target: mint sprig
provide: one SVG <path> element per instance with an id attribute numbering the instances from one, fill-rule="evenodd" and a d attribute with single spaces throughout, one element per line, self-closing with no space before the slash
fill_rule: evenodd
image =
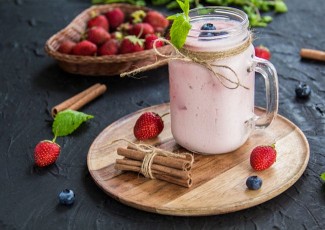
<path id="1" fill-rule="evenodd" d="M 174 46 L 179 49 L 182 48 L 185 43 L 188 34 L 191 28 L 190 20 L 189 15 L 189 11 L 190 7 L 189 0 L 184 0 L 184 2 L 181 0 L 176 0 L 179 5 L 179 6 L 183 11 L 183 13 L 180 13 L 173 15 L 170 16 L 166 19 L 173 20 L 173 23 L 171 27 L 170 32 L 171 41 Z"/>
<path id="2" fill-rule="evenodd" d="M 70 134 L 74 131 L 84 122 L 88 120 L 93 118 L 93 116 L 80 112 L 72 110 L 65 110 L 61 112 L 60 112 L 55 116 L 54 121 L 52 127 L 52 132 L 54 133 L 55 137 L 55 138 L 61 136 L 66 136 Z"/>

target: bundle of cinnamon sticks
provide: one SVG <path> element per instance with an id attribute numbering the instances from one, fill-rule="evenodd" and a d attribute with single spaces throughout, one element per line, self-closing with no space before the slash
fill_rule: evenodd
<path id="1" fill-rule="evenodd" d="M 145 158 L 147 154 L 157 153 L 152 160 L 152 163 L 149 170 L 151 171 L 153 178 L 166 181 L 175 184 L 189 188 L 192 185 L 191 170 L 193 162 L 194 162 L 193 155 L 189 154 L 179 154 L 168 152 L 171 154 L 165 154 L 167 151 L 156 148 L 149 152 L 140 150 L 134 145 L 130 145 L 126 148 L 117 148 L 117 154 L 125 157 L 122 159 L 116 159 L 115 169 L 125 171 L 131 171 L 140 173 L 144 175 L 143 170 L 143 163 Z"/>

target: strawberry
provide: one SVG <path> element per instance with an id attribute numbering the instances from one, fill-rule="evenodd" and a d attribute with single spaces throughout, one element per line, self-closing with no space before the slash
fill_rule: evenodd
<path id="1" fill-rule="evenodd" d="M 145 112 L 138 118 L 135 124 L 134 129 L 134 136 L 139 140 L 144 140 L 154 138 L 158 136 L 162 131 L 164 127 L 164 124 L 162 118 L 157 114 L 153 112 Z"/>
<path id="2" fill-rule="evenodd" d="M 125 18 L 124 12 L 119 8 L 115 8 L 105 13 L 105 15 L 109 22 L 110 28 L 112 30 L 116 30 L 116 28 L 122 24 L 124 22 Z"/>
<path id="3" fill-rule="evenodd" d="M 276 151 L 274 143 L 273 145 L 269 146 L 258 146 L 253 149 L 250 156 L 250 163 L 253 169 L 257 171 L 261 171 L 267 169 L 272 166 L 276 159 L 277 152 Z"/>
<path id="4" fill-rule="evenodd" d="M 76 43 L 70 40 L 67 40 L 63 41 L 60 45 L 58 49 L 58 52 L 66 54 L 70 54 L 71 53 L 73 48 L 76 44 Z"/>
<path id="5" fill-rule="evenodd" d="M 147 23 L 151 24 L 155 31 L 156 32 L 161 32 L 165 30 L 168 26 L 169 25 L 169 21 L 160 13 L 156 11 L 149 11 L 146 15 L 143 21 L 143 22 L 147 22 Z"/>
<path id="6" fill-rule="evenodd" d="M 101 45 L 102 44 L 108 40 L 109 40 L 111 36 L 110 35 L 106 30 L 101 27 L 93 27 L 87 31 L 87 40 L 88 40 L 97 45 Z"/>
<path id="7" fill-rule="evenodd" d="M 35 164 L 40 167 L 44 167 L 54 163 L 57 159 L 60 153 L 61 147 L 56 143 L 52 141 L 47 140 L 43 140 L 37 144 L 34 150 L 34 156 Z"/>
<path id="8" fill-rule="evenodd" d="M 129 34 L 134 35 L 138 37 L 144 38 L 145 36 L 149 34 L 153 34 L 154 32 L 154 30 L 152 26 L 148 23 L 138 23 L 134 25 L 133 26 L 129 31 Z"/>
<path id="9" fill-rule="evenodd" d="M 99 56 L 108 55 L 114 55 L 118 53 L 118 44 L 117 40 L 113 39 L 111 39 L 107 41 L 98 49 L 98 54 Z"/>
<path id="10" fill-rule="evenodd" d="M 100 15 L 96 16 L 91 19 L 87 22 L 87 28 L 89 29 L 93 27 L 101 27 L 105 30 L 108 31 L 110 26 L 110 25 L 107 19 L 104 15 Z"/>
<path id="11" fill-rule="evenodd" d="M 92 56 L 96 54 L 97 50 L 97 46 L 91 42 L 86 40 L 85 40 L 76 44 L 73 48 L 71 53 L 75 55 L 90 56 Z"/>
<path id="12" fill-rule="evenodd" d="M 260 58 L 267 59 L 265 60 L 270 60 L 271 56 L 271 54 L 268 48 L 265 47 L 261 45 L 257 47 L 255 47 L 255 56 L 259 57 Z"/>
<path id="13" fill-rule="evenodd" d="M 152 49 L 153 47 L 154 42 L 157 38 L 158 40 L 158 36 L 157 36 L 154 34 L 149 34 L 151 35 L 147 35 L 145 38 L 145 49 Z M 157 41 L 155 45 L 156 45 L 156 48 L 163 46 L 165 44 L 161 41 Z"/>
<path id="14" fill-rule="evenodd" d="M 138 38 L 135 36 L 126 36 L 122 41 L 120 46 L 119 53 L 123 54 L 136 52 L 144 50 L 143 40 Z"/>

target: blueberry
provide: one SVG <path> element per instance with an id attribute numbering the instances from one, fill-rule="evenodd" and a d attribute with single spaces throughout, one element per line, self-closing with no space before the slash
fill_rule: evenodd
<path id="1" fill-rule="evenodd" d="M 297 97 L 300 98 L 307 98 L 309 97 L 311 93 L 311 89 L 310 86 L 303 82 L 298 82 L 300 83 L 296 86 L 295 91 Z"/>
<path id="2" fill-rule="evenodd" d="M 67 189 L 65 189 L 59 193 L 59 202 L 62 204 L 67 205 L 71 205 L 73 204 L 75 199 L 75 195 L 73 191 L 74 190 Z"/>
<path id="3" fill-rule="evenodd" d="M 200 37 L 211 37 L 223 35 L 228 34 L 228 33 L 224 31 L 219 31 L 221 32 L 201 32 L 199 36 Z M 216 27 L 211 23 L 208 23 L 204 24 L 201 28 L 201 30 L 216 30 Z"/>
<path id="4" fill-rule="evenodd" d="M 208 23 L 204 24 L 201 28 L 201 30 L 216 30 L 216 27 L 211 23 Z"/>
<path id="5" fill-rule="evenodd" d="M 248 189 L 252 190 L 256 190 L 260 189 L 260 188 L 262 185 L 262 179 L 257 176 L 251 176 L 249 177 L 248 177 L 246 181 L 246 186 L 247 184 Z"/>

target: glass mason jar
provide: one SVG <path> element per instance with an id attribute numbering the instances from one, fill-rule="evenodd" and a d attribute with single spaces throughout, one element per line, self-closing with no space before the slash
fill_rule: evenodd
<path id="1" fill-rule="evenodd" d="M 269 61 L 255 57 L 251 34 L 248 28 L 248 17 L 244 12 L 234 8 L 224 7 L 207 7 L 190 10 L 190 22 L 192 27 L 188 35 L 184 46 L 180 51 L 186 58 L 173 59 L 169 61 L 170 100 L 171 130 L 174 138 L 179 145 L 191 151 L 206 154 L 217 154 L 230 152 L 238 148 L 245 143 L 252 131 L 256 128 L 265 128 L 270 125 L 278 110 L 278 83 L 276 70 Z M 265 115 L 257 116 L 254 112 L 254 101 L 255 71 L 261 73 L 265 81 L 266 93 L 266 111 Z"/>

